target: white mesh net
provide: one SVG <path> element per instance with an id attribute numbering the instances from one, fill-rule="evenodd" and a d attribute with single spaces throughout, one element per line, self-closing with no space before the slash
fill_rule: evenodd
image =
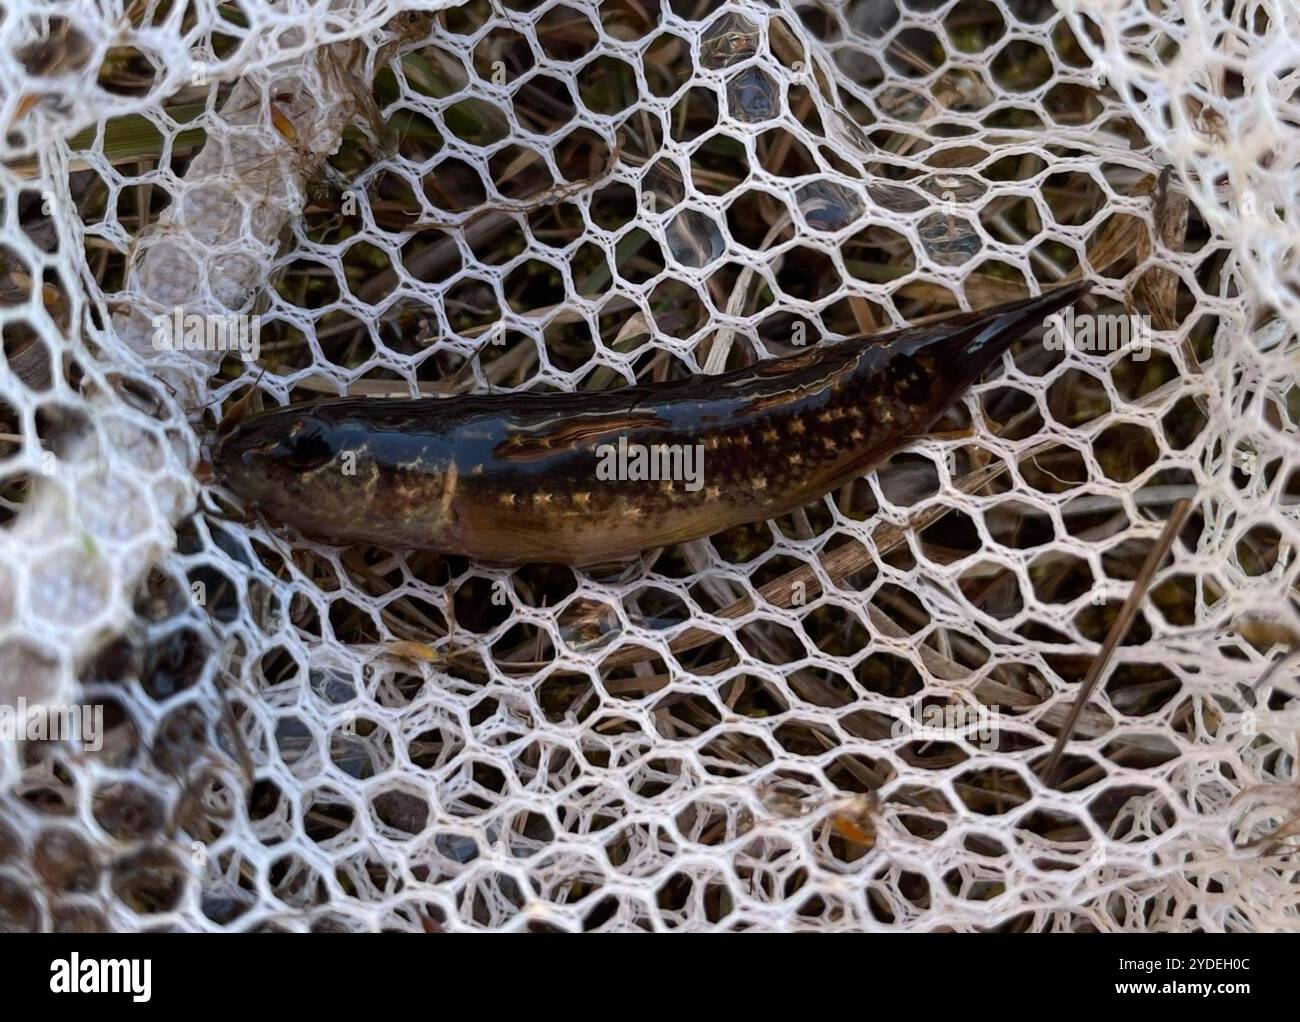
<path id="1" fill-rule="evenodd" d="M 1293 4 L 941 0 L 710 3 L 693 0 L 473 0 L 469 3 L 21 2 L 0 23 L 4 135 L 0 403 L 0 685 L 6 700 L 103 705 L 102 743 L 4 742 L 0 821 L 0 925 L 16 929 L 743 928 L 1279 929 L 1297 926 L 1296 505 L 1300 487 L 1297 254 L 1300 27 Z M 699 370 L 1037 292 L 1073 274 L 1095 281 L 1100 310 L 1148 317 L 1152 348 L 1099 351 L 1026 343 L 947 425 L 864 479 L 793 516 L 655 553 L 617 577 L 538 565 L 506 571 L 433 555 L 325 547 L 239 517 L 195 466 L 220 414 L 252 387 L 266 405 L 327 395 L 441 394 L 536 387 L 580 391 Z M 1050 779 L 1041 766 L 1173 503 L 1195 505 Z M 260 357 L 154 349 L 153 316 L 260 314 Z"/>

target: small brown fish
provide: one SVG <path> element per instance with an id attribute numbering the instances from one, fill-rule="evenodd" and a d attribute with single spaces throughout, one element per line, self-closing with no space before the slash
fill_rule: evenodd
<path id="1" fill-rule="evenodd" d="M 492 563 L 546 562 L 591 565 L 626 559 L 645 549 L 703 537 L 735 525 L 779 517 L 864 474 L 890 453 L 924 433 L 1017 338 L 1090 290 L 1080 283 L 1026 300 L 762 362 L 732 372 L 594 393 L 527 393 L 416 400 L 346 399 L 286 407 L 249 417 L 220 440 L 213 461 L 233 492 L 269 516 L 331 542 L 362 542 L 395 549 L 427 548 Z"/>

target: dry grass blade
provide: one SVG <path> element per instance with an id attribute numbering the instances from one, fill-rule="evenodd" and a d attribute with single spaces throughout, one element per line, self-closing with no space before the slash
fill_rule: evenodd
<path id="1" fill-rule="evenodd" d="M 1139 306 L 1149 312 L 1157 330 L 1176 330 L 1179 324 L 1176 307 L 1179 278 L 1175 272 L 1162 269 L 1150 269 L 1134 285 L 1134 299 Z M 1189 212 L 1189 200 L 1187 196 L 1170 188 L 1170 173 L 1167 167 L 1157 183 L 1153 205 L 1157 231 L 1164 246 L 1175 252 L 1182 250 L 1186 237 Z M 1144 234 L 1138 242 L 1137 256 L 1140 261 L 1150 257 L 1153 248 L 1150 237 Z"/>
<path id="2" fill-rule="evenodd" d="M 1184 498 L 1175 504 L 1156 543 L 1143 564 L 1126 601 L 1107 635 L 1101 650 L 1088 671 L 1065 724 L 1057 736 L 1052 749 L 1042 769 L 1041 775 L 1047 783 L 1051 783 L 1066 745 L 1070 739 L 1079 716 L 1089 700 L 1096 685 L 1119 643 L 1127 633 L 1145 596 L 1156 571 L 1168 553 L 1192 506 L 1192 500 Z"/>

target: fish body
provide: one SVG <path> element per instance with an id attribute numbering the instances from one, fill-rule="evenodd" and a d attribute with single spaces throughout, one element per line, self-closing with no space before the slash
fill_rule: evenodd
<path id="1" fill-rule="evenodd" d="M 864 474 L 890 453 L 923 434 L 1018 337 L 1085 293 L 1088 285 L 1072 285 L 1035 298 L 762 362 L 731 372 L 594 393 L 523 393 L 416 400 L 342 399 L 272 410 L 247 418 L 221 439 L 213 456 L 218 473 L 235 493 L 270 516 L 330 542 L 375 544 L 393 549 L 431 549 L 493 563 L 605 564 L 630 557 L 642 550 L 706 536 L 739 524 L 779 517 Z"/>

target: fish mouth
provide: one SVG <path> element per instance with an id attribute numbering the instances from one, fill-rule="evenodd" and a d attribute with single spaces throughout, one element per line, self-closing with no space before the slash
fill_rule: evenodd
<path id="1" fill-rule="evenodd" d="M 285 415 L 282 409 L 237 425 L 219 440 L 213 453 L 214 465 L 233 483 L 238 481 L 242 471 L 259 472 L 272 468 L 293 473 L 308 472 L 330 462 L 337 453 L 338 444 L 327 425 L 313 416 L 300 414 Z"/>
<path id="2" fill-rule="evenodd" d="M 212 452 L 213 463 L 223 481 L 235 488 L 245 472 L 258 470 L 275 463 L 275 450 L 283 444 L 281 439 L 262 430 L 251 430 L 240 424 L 218 438 Z"/>

